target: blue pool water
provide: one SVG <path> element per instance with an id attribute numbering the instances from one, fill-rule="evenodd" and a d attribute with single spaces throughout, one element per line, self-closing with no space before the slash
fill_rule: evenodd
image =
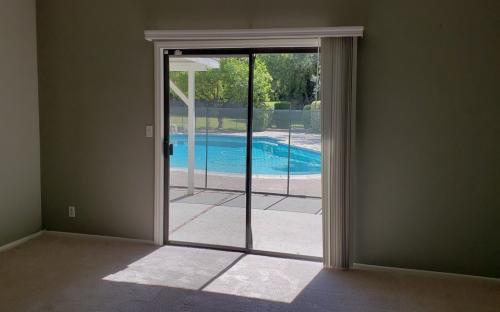
<path id="1" fill-rule="evenodd" d="M 195 137 L 195 170 L 205 170 L 205 166 L 210 172 L 233 173 L 244 174 L 246 170 L 246 137 L 241 136 L 214 134 L 197 134 Z M 253 137 L 252 162 L 252 170 L 253 174 L 275 175 L 286 175 L 288 170 L 288 145 L 279 142 L 275 139 L 267 137 Z M 319 174 L 321 170 L 321 160 L 319 152 L 291 145 L 290 150 L 290 175 L 300 175 Z M 174 153 L 170 159 L 170 164 L 172 168 L 187 168 L 187 135 L 183 134 L 170 134 L 170 143 L 174 145 Z"/>

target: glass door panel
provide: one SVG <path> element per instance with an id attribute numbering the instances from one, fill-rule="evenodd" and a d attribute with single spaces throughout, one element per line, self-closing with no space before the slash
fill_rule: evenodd
<path id="1" fill-rule="evenodd" d="M 248 105 L 249 57 L 245 55 L 190 55 L 178 56 L 168 56 L 169 68 L 169 125 L 168 132 L 170 148 L 169 171 L 170 178 L 168 220 L 168 238 L 173 242 L 246 248 L 246 195 L 245 190 Z"/>
<path id="2" fill-rule="evenodd" d="M 318 86 L 318 55 L 314 52 L 288 52 L 286 53 L 259 53 L 255 54 L 252 149 L 252 188 L 251 217 L 253 244 L 255 250 L 304 256 L 322 257 L 322 238 L 321 193 L 321 146 L 319 128 L 320 104 L 317 100 Z"/>

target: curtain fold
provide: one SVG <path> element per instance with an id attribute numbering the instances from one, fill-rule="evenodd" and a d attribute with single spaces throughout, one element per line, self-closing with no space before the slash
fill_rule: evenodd
<path id="1" fill-rule="evenodd" d="M 355 51 L 354 38 L 350 37 L 339 37 L 337 38 L 322 38 L 320 54 L 321 74 L 321 103 L 322 115 L 321 119 L 322 137 L 322 190 L 324 259 L 324 263 L 326 267 L 338 269 L 348 269 L 350 265 L 350 228 L 350 204 L 351 162 L 351 138 L 352 134 L 351 115 L 354 108 L 353 81 L 353 72 Z"/>

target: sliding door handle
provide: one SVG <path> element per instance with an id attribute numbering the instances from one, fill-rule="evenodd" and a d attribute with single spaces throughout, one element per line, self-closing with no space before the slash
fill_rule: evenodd
<path id="1" fill-rule="evenodd" d="M 173 154 L 174 149 L 173 144 L 169 144 L 166 139 L 163 146 L 164 152 L 165 157 L 169 155 L 170 156 L 174 155 Z"/>

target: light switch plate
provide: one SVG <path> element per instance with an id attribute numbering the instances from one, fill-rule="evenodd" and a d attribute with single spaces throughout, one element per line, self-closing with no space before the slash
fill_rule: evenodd
<path id="1" fill-rule="evenodd" d="M 145 131 L 146 133 L 146 137 L 148 138 L 152 138 L 154 134 L 154 132 L 153 125 L 146 125 Z"/>

